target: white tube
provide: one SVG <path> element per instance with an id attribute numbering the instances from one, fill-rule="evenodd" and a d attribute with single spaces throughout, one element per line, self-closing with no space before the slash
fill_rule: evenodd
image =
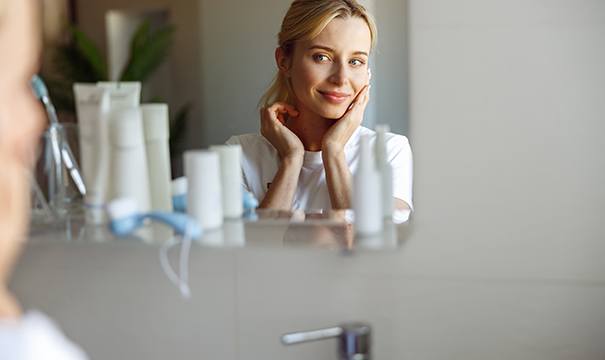
<path id="1" fill-rule="evenodd" d="M 216 152 L 204 150 L 192 150 L 185 152 L 184 157 L 185 173 L 188 183 L 187 213 L 197 219 L 204 230 L 217 228 L 221 226 L 223 222 L 223 213 L 222 208 L 219 157 Z"/>
<path id="2" fill-rule="evenodd" d="M 169 147 L 169 129 L 168 106 L 165 104 L 143 104 L 141 107 L 143 118 L 143 124 L 145 136 L 145 145 L 148 165 L 151 206 L 152 210 L 171 212 L 173 209 L 171 191 L 171 173 Z"/>
<path id="3" fill-rule="evenodd" d="M 222 192 L 222 201 L 224 217 L 233 219 L 242 217 L 243 211 L 242 177 L 241 162 L 241 145 L 216 145 L 209 148 L 217 152 L 219 156 Z"/>
<path id="4" fill-rule="evenodd" d="M 378 125 L 375 127 L 376 133 L 376 141 L 375 145 L 376 161 L 376 165 L 380 174 L 381 182 L 382 210 L 383 218 L 392 219 L 394 210 L 393 183 L 393 171 L 392 167 L 388 161 L 386 147 L 386 133 L 390 130 L 388 125 Z"/>
<path id="5" fill-rule="evenodd" d="M 382 200 L 380 188 L 380 177 L 373 158 L 368 136 L 361 136 L 359 164 L 354 176 L 354 181 L 353 204 L 355 223 L 355 231 L 358 236 L 367 236 L 376 234 L 381 232 L 383 224 L 382 209 Z"/>
<path id="6" fill-rule="evenodd" d="M 141 109 L 137 107 L 112 111 L 109 123 L 111 150 L 111 190 L 109 200 L 117 198 L 128 197 L 134 198 L 142 212 L 150 211 L 150 198 L 147 161 L 144 143 L 144 135 L 142 123 Z"/>
<path id="7" fill-rule="evenodd" d="M 97 84 L 100 88 L 107 89 L 110 94 L 110 105 L 112 110 L 114 110 L 139 106 L 140 102 L 141 84 L 140 82 L 98 82 Z"/>
<path id="8" fill-rule="evenodd" d="M 80 166 L 87 189 L 85 200 L 86 208 L 86 223 L 99 224 L 106 222 L 103 206 L 107 202 L 109 158 L 108 120 L 110 105 L 108 90 L 100 88 L 95 84 L 75 83 L 73 89 L 75 97 L 79 131 L 80 159 Z"/>

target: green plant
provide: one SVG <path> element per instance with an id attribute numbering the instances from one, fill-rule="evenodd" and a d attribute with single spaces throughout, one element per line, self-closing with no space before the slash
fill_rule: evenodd
<path id="1" fill-rule="evenodd" d="M 147 21 L 142 23 L 135 33 L 132 39 L 130 48 L 130 58 L 120 77 L 120 81 L 139 81 L 144 82 L 157 68 L 167 57 L 172 43 L 172 37 L 174 30 L 173 26 L 166 26 L 153 31 L 149 22 Z"/>

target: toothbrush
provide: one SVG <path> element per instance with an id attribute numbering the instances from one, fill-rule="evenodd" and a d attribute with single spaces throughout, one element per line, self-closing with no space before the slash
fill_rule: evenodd
<path id="1" fill-rule="evenodd" d="M 59 131 L 60 125 L 55 108 L 49 96 L 48 90 L 42 79 L 37 74 L 32 79 L 32 85 L 34 92 L 37 97 L 44 105 L 50 124 L 50 140 L 55 163 L 55 168 L 57 172 L 61 171 L 61 161 L 63 162 L 79 191 L 82 196 L 86 195 L 86 188 L 80 171 L 74 156 L 67 142 L 63 142 L 62 147 L 59 140 Z"/>

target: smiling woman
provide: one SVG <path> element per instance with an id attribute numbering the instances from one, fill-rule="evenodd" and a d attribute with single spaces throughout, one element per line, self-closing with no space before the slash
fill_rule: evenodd
<path id="1" fill-rule="evenodd" d="M 291 5 L 282 23 L 275 55 L 278 72 L 271 86 L 262 98 L 260 112 L 261 134 L 249 134 L 231 137 L 227 143 L 241 145 L 244 156 L 242 167 L 246 189 L 262 200 L 261 207 L 279 209 L 299 209 L 310 211 L 325 209 L 345 209 L 351 207 L 351 175 L 358 167 L 360 140 L 362 136 L 369 136 L 372 144 L 377 134 L 361 125 L 370 94 L 370 79 L 369 62 L 377 33 L 374 21 L 366 9 L 354 0 L 295 0 Z M 393 169 L 393 199 L 396 209 L 412 209 L 412 161 L 409 143 L 404 136 L 388 133 L 386 137 L 387 158 Z"/>

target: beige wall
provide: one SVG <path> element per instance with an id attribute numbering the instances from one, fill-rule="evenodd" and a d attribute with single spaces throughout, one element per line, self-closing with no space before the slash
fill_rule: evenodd
<path id="1" fill-rule="evenodd" d="M 544 256 L 561 256 L 561 267 L 574 266 L 589 268 L 597 265 L 595 252 L 604 235 L 602 224 L 605 213 L 605 140 L 605 11 L 605 2 L 598 0 L 514 1 L 492 0 L 412 0 L 411 5 L 411 136 L 415 157 L 415 183 L 416 227 L 420 233 L 430 234 L 443 245 L 443 253 L 435 254 L 436 258 L 471 251 L 477 254 L 498 244 L 505 244 L 521 253 L 537 241 L 550 238 L 554 247 L 544 248 Z"/>

